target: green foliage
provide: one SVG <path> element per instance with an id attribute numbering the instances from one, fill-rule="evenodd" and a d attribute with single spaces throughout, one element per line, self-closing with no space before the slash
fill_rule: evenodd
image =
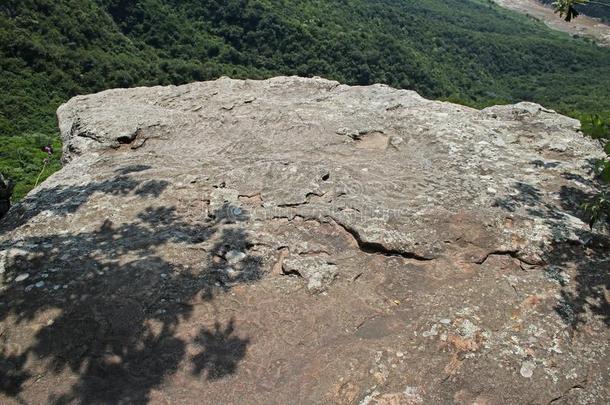
<path id="1" fill-rule="evenodd" d="M 588 0 L 559 0 L 552 2 L 556 12 L 560 14 L 561 17 L 564 17 L 565 21 L 570 22 L 574 18 L 575 18 L 580 14 L 576 8 L 576 6 L 586 4 L 588 3 Z"/>
<path id="2" fill-rule="evenodd" d="M 608 191 L 608 186 L 610 186 L 610 112 L 603 114 L 591 114 L 580 116 L 581 120 L 583 132 L 588 136 L 600 142 L 603 149 L 607 156 L 605 159 L 600 159 L 595 163 L 594 172 L 600 180 L 601 184 L 601 191 L 592 201 L 584 203 L 582 207 L 589 218 L 590 227 L 599 222 L 606 222 L 610 221 L 610 195 Z"/>
<path id="3" fill-rule="evenodd" d="M 607 189 L 610 182 L 610 159 L 607 157 L 596 161 L 593 170 L 594 174 L 598 177 L 601 183 L 601 190 L 592 201 L 582 203 L 581 207 L 585 213 L 589 218 L 589 224 L 592 228 L 596 223 L 604 221 L 610 221 L 610 195 Z M 610 112 L 605 117 L 600 114 L 588 114 L 580 115 L 581 123 L 583 132 L 595 140 L 599 141 L 605 154 L 610 157 Z M 562 16 L 565 15 L 565 20 L 569 21 L 579 15 L 578 7 L 584 5 L 592 4 L 598 6 L 610 6 L 610 1 L 603 3 L 603 0 L 590 2 L 589 0 L 559 0 L 553 2 L 554 10 Z M 591 9 L 586 9 L 587 14 Z"/>
<path id="4" fill-rule="evenodd" d="M 589 226 L 592 227 L 597 223 L 610 221 L 610 194 L 606 191 L 601 191 L 591 202 L 587 202 L 582 204 L 582 208 L 584 212 L 585 212 L 589 219 Z"/>
<path id="5" fill-rule="evenodd" d="M 61 167 L 60 162 L 60 157 L 61 145 L 57 138 L 41 134 L 28 134 L 28 135 L 5 137 L 0 137 L 0 173 L 15 181 L 14 198 L 19 199 L 23 197 L 29 190 L 33 188 L 37 180 L 41 182 Z M 50 144 L 54 150 L 53 154 L 49 156 L 42 148 Z"/>
<path id="6" fill-rule="evenodd" d="M 606 118 L 600 114 L 589 114 L 583 116 L 581 120 L 583 133 L 584 132 L 593 139 L 599 140 L 601 142 L 605 144 L 610 140 L 610 114 L 605 114 L 609 116 Z"/>
<path id="7" fill-rule="evenodd" d="M 17 176 L 18 198 L 35 183 L 36 170 L 16 173 L 13 147 L 22 141 L 21 148 L 30 148 L 30 164 L 39 167 L 38 145 L 26 143 L 33 131 L 58 139 L 54 112 L 58 106 L 72 96 L 109 88 L 161 84 L 180 84 L 192 81 L 213 79 L 223 75 L 239 78 L 263 78 L 279 75 L 321 76 L 350 84 L 385 83 L 395 87 L 415 90 L 427 97 L 448 99 L 477 107 L 528 100 L 562 111 L 592 112 L 610 110 L 610 50 L 599 48 L 589 42 L 550 30 L 542 24 L 500 8 L 488 0 L 221 0 L 4 0 L 0 5 L 0 136 L 2 142 L 0 169 L 10 176 Z"/>
<path id="8" fill-rule="evenodd" d="M 610 114 L 607 114 L 605 118 L 598 114 L 594 114 L 586 118 L 584 121 L 583 129 L 585 133 L 594 139 L 599 141 L 605 153 L 610 157 Z M 610 183 L 610 160 L 606 159 L 602 159 L 596 163 L 595 172 L 605 183 Z"/>

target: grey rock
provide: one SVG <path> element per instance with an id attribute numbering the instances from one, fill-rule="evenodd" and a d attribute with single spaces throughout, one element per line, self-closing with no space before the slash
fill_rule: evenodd
<path id="1" fill-rule="evenodd" d="M 298 258 L 286 259 L 284 262 L 283 269 L 286 274 L 297 274 L 302 277 L 307 281 L 307 288 L 312 293 L 320 293 L 326 290 L 330 285 L 337 275 L 337 266 L 326 261 L 325 259 L 317 257 L 307 257 L 303 258 Z"/>
<path id="2" fill-rule="evenodd" d="M 527 170 L 548 153 L 556 153 L 555 143 L 567 147 L 565 169 L 586 175 L 580 163 L 583 159 L 601 155 L 598 147 L 578 134 L 578 122 L 532 103 L 492 107 L 479 111 L 466 107 L 426 100 L 414 92 L 377 85 L 366 88 L 349 87 L 321 79 L 293 78 L 274 78 L 268 81 L 237 81 L 226 79 L 177 87 L 158 87 L 108 91 L 93 95 L 75 97 L 58 110 L 65 160 L 84 157 L 56 177 L 65 177 L 69 171 L 84 171 L 102 157 L 101 151 L 122 147 L 119 140 L 128 139 L 137 128 L 155 132 L 142 147 L 117 156 L 115 165 L 128 156 L 170 166 L 177 175 L 196 172 L 199 162 L 205 162 L 204 172 L 216 185 L 209 195 L 209 209 L 233 219 L 241 217 L 239 196 L 258 194 L 266 210 L 258 210 L 255 215 L 267 217 L 282 215 L 277 207 L 290 207 L 294 215 L 331 219 L 357 234 L 362 244 L 380 244 L 386 250 L 424 258 L 435 258 L 443 255 L 447 247 L 444 240 L 459 238 L 464 229 L 455 230 L 445 225 L 456 213 L 462 212 L 471 218 L 473 225 L 484 223 L 497 225 L 480 229 L 487 234 L 483 250 L 501 246 L 507 250 L 515 250 L 524 258 L 538 258 L 545 243 L 553 239 L 551 231 L 555 224 L 517 220 L 514 228 L 508 232 L 500 229 L 503 215 L 502 201 L 515 199 L 515 187 L 522 184 L 542 194 L 541 206 L 546 210 L 559 208 L 557 202 L 546 204 L 545 190 L 556 185 L 556 176 L 545 180 Z M 230 113 L 218 108 L 215 102 L 220 99 L 236 106 Z M 307 196 L 326 195 L 328 203 L 308 203 Z M 242 103 L 243 92 L 257 94 L 256 103 Z M 322 182 L 320 174 L 332 168 L 332 182 Z M 354 141 L 346 144 L 337 134 L 353 135 Z M 285 130 L 304 123 L 308 124 L 297 132 Z M 212 122 L 208 117 L 222 117 L 227 115 L 233 118 Z M 193 105 L 209 99 L 195 114 Z M 497 145 L 504 139 L 511 139 L 510 147 Z M 528 238 L 533 232 L 540 236 L 534 244 Z M 488 142 L 490 133 L 496 133 L 496 144 Z M 322 102 L 316 101 L 323 92 L 327 98 Z M 483 182 L 477 177 L 484 173 L 488 180 Z M 393 147 L 382 137 L 390 136 Z M 529 207 L 515 207 L 517 213 Z M 163 101 L 172 98 L 171 106 Z M 386 109 L 397 104 L 403 107 Z"/>
<path id="3" fill-rule="evenodd" d="M 461 335 L 468 339 L 472 339 L 475 335 L 476 333 L 479 329 L 473 322 L 467 319 L 465 319 L 461 324 L 459 327 L 459 331 Z"/>
<path id="4" fill-rule="evenodd" d="M 247 257 L 246 253 L 240 251 L 234 250 L 229 250 L 225 255 L 225 259 L 228 263 L 232 265 L 237 263 L 243 260 Z"/>
<path id="5" fill-rule="evenodd" d="M 422 335 L 424 337 L 430 337 L 437 336 L 438 334 L 438 326 L 437 324 L 433 324 L 430 329 L 423 332 Z"/>
<path id="6" fill-rule="evenodd" d="M 525 378 L 532 378 L 535 368 L 536 370 L 536 366 L 535 362 L 529 360 L 523 362 L 520 369 L 520 374 Z"/>
<path id="7" fill-rule="evenodd" d="M 5 345 L 33 355 L 13 375 L 25 377 L 20 400 L 38 403 L 60 397 L 79 402 L 109 402 L 96 388 L 113 385 L 113 402 L 159 401 L 161 389 L 165 402 L 196 402 L 198 393 L 205 392 L 208 403 L 358 403 L 374 392 L 372 401 L 438 403 L 458 401 L 466 403 L 549 403 L 579 383 L 585 388 L 571 391 L 570 403 L 607 403 L 610 332 L 603 314 L 605 278 L 590 276 L 609 269 L 608 236 L 602 229 L 590 230 L 578 211 L 579 200 L 597 191 L 588 160 L 604 155 L 597 144 L 581 135 L 577 121 L 531 103 L 477 109 L 423 98 L 414 92 L 380 85 L 353 87 L 322 79 L 282 77 L 261 81 L 227 79 L 176 86 L 112 90 L 74 98 L 57 110 L 66 165 L 11 208 L 0 224 L 0 287 Z M 132 379 L 107 379 L 98 369 L 139 377 L 135 389 Z M 44 279 L 44 288 L 10 281 L 27 272 L 32 283 Z M 548 378 L 551 368 L 587 378 L 585 383 L 561 373 Z M 0 392 L 0 403 L 15 401 Z M 47 330 L 50 315 L 57 321 Z"/>

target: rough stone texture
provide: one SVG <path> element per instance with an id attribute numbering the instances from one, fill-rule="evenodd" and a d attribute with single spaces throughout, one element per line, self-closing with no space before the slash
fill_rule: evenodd
<path id="1" fill-rule="evenodd" d="M 382 86 L 350 87 L 321 79 L 277 78 L 266 81 L 220 80 L 183 86 L 113 90 L 73 99 L 58 110 L 66 165 L 10 211 L 1 224 L 0 251 L 0 367 L 0 403 L 78 402 L 83 403 L 331 403 L 354 404 L 479 403 L 609 403 L 609 238 L 600 230 L 590 230 L 579 217 L 578 204 L 596 190 L 590 174 L 591 159 L 601 155 L 595 145 L 577 132 L 578 122 L 528 102 L 479 110 L 421 98 L 415 93 Z"/>
<path id="2" fill-rule="evenodd" d="M 337 275 L 337 266 L 321 257 L 301 257 L 297 258 L 283 260 L 283 270 L 285 274 L 293 274 L 304 278 L 307 282 L 307 287 L 311 293 L 319 293 L 325 291 Z"/>

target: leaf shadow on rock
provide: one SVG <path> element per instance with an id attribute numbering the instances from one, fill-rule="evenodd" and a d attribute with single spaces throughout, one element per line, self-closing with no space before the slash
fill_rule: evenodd
<path id="1" fill-rule="evenodd" d="M 194 367 L 193 374 L 199 375 L 207 370 L 207 380 L 217 380 L 235 372 L 239 360 L 244 357 L 250 340 L 249 338 L 241 338 L 235 334 L 235 328 L 234 321 L 232 318 L 228 323 L 224 329 L 219 321 L 215 323 L 214 330 L 201 329 L 195 341 L 203 350 L 193 358 Z"/>
<path id="2" fill-rule="evenodd" d="M 12 208 L 0 227 L 0 232 L 7 232 L 25 224 L 33 218 L 46 211 L 56 215 L 63 216 L 74 213 L 86 203 L 94 194 L 99 193 L 119 197 L 128 195 L 133 192 L 137 195 L 143 197 L 159 197 L 169 184 L 166 180 L 158 180 L 140 181 L 130 176 L 131 173 L 142 172 L 152 167 L 144 165 L 131 165 L 116 170 L 117 176 L 99 181 L 95 181 L 85 185 L 71 186 L 60 185 L 41 189 L 34 194 L 28 195 L 19 205 Z"/>
<path id="3" fill-rule="evenodd" d="M 147 403 L 151 392 L 179 368 L 192 364 L 195 375 L 206 369 L 208 380 L 218 379 L 234 372 L 246 353 L 250 340 L 239 336 L 234 320 L 225 325 L 216 319 L 213 328 L 200 328 L 194 341 L 188 341 L 177 332 L 180 324 L 192 317 L 192 299 L 213 300 L 216 294 L 237 284 L 254 282 L 261 277 L 260 261 L 247 255 L 237 276 L 224 274 L 210 258 L 227 249 L 246 248 L 251 245 L 241 223 L 249 218 L 248 212 L 226 204 L 202 220 L 181 218 L 175 207 L 147 207 L 130 223 L 114 224 L 107 219 L 96 229 L 73 234 L 53 233 L 0 243 L 0 252 L 15 251 L 2 277 L 7 281 L 0 292 L 0 321 L 17 325 L 48 320 L 32 334 L 12 337 L 12 342 L 0 333 L 0 393 L 19 398 L 28 380 L 38 377 L 28 364 L 35 360 L 44 362 L 45 372 L 58 374 L 69 371 L 79 376 L 64 394 L 48 399 L 53 403 Z M 93 193 L 101 192 L 119 196 L 134 195 L 144 198 L 161 194 L 166 186 L 158 182 L 145 193 L 137 193 L 151 183 L 131 178 L 129 169 L 113 179 L 76 187 L 51 188 L 31 197 L 49 199 L 50 205 L 37 204 L 38 210 L 16 219 L 9 220 L 9 227 L 23 223 L 47 209 L 60 214 L 76 211 Z M 207 260 L 197 269 L 170 259 L 162 252 L 170 245 L 184 250 L 213 238 L 215 242 Z M 192 358 L 187 357 L 188 344 L 201 346 L 201 353 Z M 14 278 L 23 273 L 32 274 L 27 281 L 17 283 Z M 19 211 L 10 214 L 19 217 Z"/>
<path id="4" fill-rule="evenodd" d="M 519 182 L 514 185 L 516 192 L 510 195 L 496 200 L 493 205 L 509 212 L 517 214 L 522 213 L 540 220 L 551 229 L 554 240 L 546 249 L 543 257 L 548 278 L 561 284 L 561 296 L 555 307 L 557 313 L 567 325 L 574 329 L 585 323 L 592 316 L 601 319 L 606 325 L 610 325 L 610 303 L 604 291 L 610 291 L 610 240 L 607 235 L 590 229 L 574 228 L 569 225 L 570 220 L 566 215 L 575 217 L 587 224 L 588 219 L 580 207 L 582 203 L 594 199 L 594 194 L 583 191 L 581 188 L 563 185 L 557 195 L 557 207 L 543 200 L 543 192 L 536 186 Z M 596 185 L 593 181 L 565 172 L 562 177 L 588 187 Z M 576 274 L 572 282 L 568 280 L 563 272 L 566 267 L 576 268 Z"/>

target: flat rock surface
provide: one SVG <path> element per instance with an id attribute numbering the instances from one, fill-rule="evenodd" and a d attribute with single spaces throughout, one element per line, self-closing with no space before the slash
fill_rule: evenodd
<path id="1" fill-rule="evenodd" d="M 608 267 L 610 244 L 603 230 L 591 230 L 582 220 L 578 206 L 596 191 L 591 175 L 592 159 L 601 155 L 597 145 L 578 132 L 578 122 L 529 102 L 480 110 L 425 99 L 413 92 L 381 86 L 351 87 L 325 80 L 281 77 L 263 81 L 220 80 L 181 86 L 113 90 L 72 99 L 58 110 L 66 165 L 11 209 L 0 225 L 0 403 L 33 403 L 413 404 L 424 403 L 608 403 L 610 399 L 610 324 Z"/>

